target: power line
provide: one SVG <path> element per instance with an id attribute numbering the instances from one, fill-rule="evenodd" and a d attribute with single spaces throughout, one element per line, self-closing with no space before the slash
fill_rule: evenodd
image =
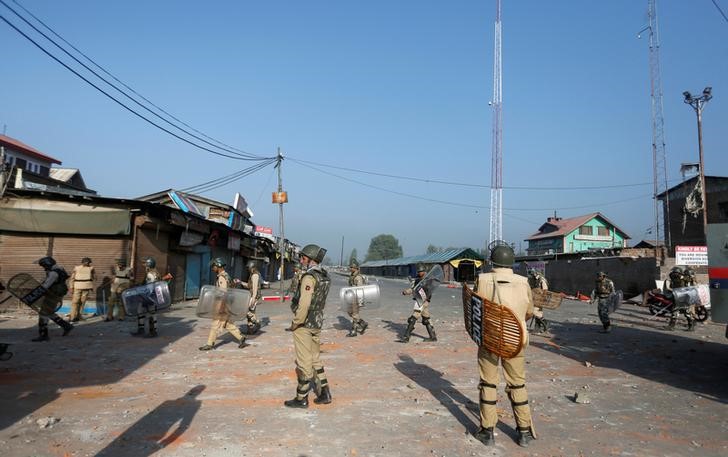
<path id="1" fill-rule="evenodd" d="M 369 175 L 385 177 L 396 179 L 435 184 L 449 185 L 474 188 L 490 189 L 490 185 L 478 184 L 417 177 L 397 175 L 333 165 L 287 157 L 290 160 L 302 164 L 306 164 L 345 171 Z M 648 186 L 653 184 L 650 182 L 641 183 L 610 185 L 588 186 L 558 186 L 554 187 L 542 186 L 503 186 L 502 189 L 517 190 L 563 191 L 580 190 L 596 190 Z M 676 179 L 671 181 L 677 182 Z"/>
<path id="2" fill-rule="evenodd" d="M 716 0 L 711 0 L 714 5 L 720 13 L 726 22 L 728 23 L 728 18 L 721 8 L 718 4 Z"/>
<path id="3" fill-rule="evenodd" d="M 11 0 L 19 7 L 54 35 L 95 66 L 127 89 L 152 106 L 172 119 L 187 127 L 193 131 L 212 141 L 232 150 L 254 157 L 255 155 L 234 147 L 207 135 L 203 132 L 195 128 L 167 111 L 153 102 L 119 79 L 79 49 L 56 32 L 48 25 L 16 0 Z"/>
<path id="4" fill-rule="evenodd" d="M 13 29 L 29 41 L 44 53 L 98 91 L 128 111 L 152 125 L 176 138 L 197 148 L 217 155 L 238 160 L 266 160 L 270 158 L 254 156 L 246 157 L 239 153 L 233 151 L 233 155 L 222 153 L 196 143 L 173 132 L 134 110 L 95 84 L 65 63 L 58 58 L 11 22 L 4 16 L 0 13 L 0 18 Z M 131 98 L 122 91 L 89 69 L 93 73 L 101 79 L 129 98 Z M 2 0 L 0 0 L 1 3 L 17 15 L 17 13 Z M 46 35 L 39 31 L 32 24 L 28 24 L 52 42 Z M 180 128 L 171 124 L 176 128 L 183 131 L 189 135 L 194 136 Z M 84 67 L 88 69 L 88 67 L 81 63 Z M 152 113 L 159 117 L 157 113 Z M 169 122 L 162 118 L 165 122 Z M 26 23 L 25 19 L 21 17 Z"/>
<path id="5" fill-rule="evenodd" d="M 257 164 L 229 175 L 218 178 L 193 186 L 181 189 L 181 191 L 192 193 L 204 193 L 230 184 L 242 178 L 250 175 L 276 162 L 275 157 L 266 161 Z"/>

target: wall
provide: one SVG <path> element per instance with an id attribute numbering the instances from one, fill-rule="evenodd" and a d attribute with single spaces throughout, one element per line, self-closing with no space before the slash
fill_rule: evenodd
<path id="1" fill-rule="evenodd" d="M 546 276 L 551 290 L 563 292 L 573 295 L 579 292 L 588 296 L 594 287 L 597 272 L 604 271 L 613 281 L 617 289 L 621 289 L 626 297 L 637 295 L 645 290 L 654 288 L 655 281 L 659 276 L 659 269 L 654 258 L 609 257 L 605 258 L 562 260 L 551 260 L 546 263 Z"/>

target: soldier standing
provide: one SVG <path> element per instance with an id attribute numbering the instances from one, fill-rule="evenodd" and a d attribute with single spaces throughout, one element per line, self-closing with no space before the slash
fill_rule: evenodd
<path id="1" fill-rule="evenodd" d="M 250 300 L 248 306 L 248 311 L 246 315 L 247 321 L 247 334 L 252 335 L 258 332 L 261 327 L 260 322 L 255 313 L 258 301 L 262 298 L 261 285 L 261 276 L 256 266 L 255 262 L 251 260 L 248 262 L 247 266 L 249 273 L 249 277 L 247 282 L 241 283 L 242 286 L 250 291 Z"/>
<path id="2" fill-rule="evenodd" d="M 208 338 L 207 343 L 198 349 L 202 351 L 208 351 L 215 348 L 215 341 L 219 330 L 228 330 L 239 342 L 238 348 L 243 348 L 249 345 L 245 343 L 246 338 L 240 331 L 236 325 L 229 321 L 229 315 L 225 314 L 213 320 Z M 225 290 L 229 288 L 231 281 L 229 274 L 225 270 L 225 261 L 219 257 L 211 261 L 211 267 L 213 272 L 217 274 L 215 287 Z"/>
<path id="3" fill-rule="evenodd" d="M 44 281 L 41 285 L 47 291 L 42 298 L 41 309 L 39 316 L 38 324 L 39 336 L 31 340 L 37 342 L 49 340 L 48 327 L 48 320 L 52 320 L 63 329 L 63 336 L 65 336 L 73 329 L 73 325 L 56 314 L 56 309 L 63 298 L 68 291 L 66 281 L 69 277 L 66 271 L 51 257 L 43 257 L 36 262 L 46 271 L 46 277 Z"/>
<path id="4" fill-rule="evenodd" d="M 89 294 L 94 287 L 95 271 L 91 265 L 92 261 L 89 257 L 85 257 L 81 260 L 82 264 L 74 267 L 70 280 L 72 291 L 72 297 L 70 318 L 71 322 L 75 322 L 79 321 Z"/>
<path id="5" fill-rule="evenodd" d="M 435 330 L 430 321 L 429 305 L 431 300 L 432 294 L 429 284 L 425 284 L 424 288 L 426 299 L 420 307 L 419 303 L 415 299 L 415 306 L 412 314 L 407 321 L 407 327 L 404 334 L 399 341 L 405 343 L 409 342 L 410 336 L 414 329 L 415 324 L 420 317 L 422 324 L 426 327 L 429 337 L 426 341 L 437 341 Z M 417 265 L 417 275 L 410 287 L 402 291 L 402 295 L 412 295 L 415 288 L 426 274 L 426 266 L 421 263 Z"/>
<path id="6" fill-rule="evenodd" d="M 357 332 L 363 335 L 369 325 L 365 320 L 361 319 L 359 313 L 362 299 L 357 296 L 357 299 L 352 303 L 351 308 L 348 313 L 352 319 L 352 327 L 347 337 L 353 337 L 357 336 Z M 350 276 L 347 284 L 351 287 L 365 286 L 365 280 L 362 274 L 361 275 L 358 261 L 356 259 L 352 259 L 349 266 L 350 268 Z"/>
<path id="7" fill-rule="evenodd" d="M 314 244 L 308 244 L 301 250 L 301 260 L 302 266 L 305 270 L 291 304 L 291 308 L 294 314 L 290 329 L 293 335 L 296 358 L 297 389 L 295 398 L 284 402 L 284 406 L 296 408 L 308 408 L 308 394 L 313 382 L 316 396 L 313 403 L 320 404 L 331 404 L 332 398 L 322 362 L 320 360 L 320 334 L 323 322 L 323 314 L 327 296 L 330 288 L 330 279 L 327 272 L 319 264 L 324 258 L 326 250 Z"/>
<path id="8" fill-rule="evenodd" d="M 528 273 L 528 282 L 531 289 L 537 289 L 548 290 L 548 283 L 544 275 L 535 269 L 530 269 Z M 533 317 L 535 322 L 536 328 L 539 333 L 546 333 L 548 330 L 548 322 L 543 317 L 543 309 L 539 307 L 534 307 Z"/>
<path id="9" fill-rule="evenodd" d="M 513 358 L 503 359 L 487 350 L 485 346 L 481 346 L 478 351 L 478 361 L 480 377 L 479 389 L 480 393 L 480 429 L 474 436 L 486 445 L 494 445 L 494 436 L 493 431 L 498 419 L 496 408 L 499 360 L 503 368 L 504 377 L 507 385 L 505 390 L 510 400 L 517 426 L 519 446 L 526 447 L 535 436 L 525 383 L 526 378 L 525 367 L 525 353 L 527 341 L 522 351 Z M 525 277 L 513 273 L 514 251 L 509 245 L 499 244 L 491 249 L 490 260 L 494 268 L 492 272 L 479 275 L 475 289 L 479 295 L 508 308 L 513 311 L 525 330 L 525 321 L 530 318 L 533 312 L 533 305 L 531 289 Z"/>
<path id="10" fill-rule="evenodd" d="M 598 313 L 601 322 L 603 326 L 601 333 L 609 333 L 611 330 L 611 323 L 609 317 L 609 298 L 611 294 L 615 293 L 615 289 L 613 281 L 607 277 L 605 272 L 599 271 L 596 276 L 595 288 L 592 292 L 591 297 L 591 303 L 597 301 Z"/>
<path id="11" fill-rule="evenodd" d="M 687 323 L 687 331 L 695 331 L 695 316 L 694 305 L 690 305 L 686 307 L 680 307 L 672 290 L 676 288 L 686 287 L 694 283 L 695 278 L 693 270 L 689 269 L 693 273 L 692 281 L 687 273 L 688 269 L 683 270 L 680 266 L 676 266 L 671 269 L 669 276 L 669 285 L 667 280 L 665 286 L 669 293 L 672 299 L 672 305 L 670 317 L 667 329 L 671 331 L 675 329 L 677 320 L 681 312 L 685 315 Z"/>
<path id="12" fill-rule="evenodd" d="M 171 275 L 166 275 L 163 279 L 156 268 L 156 261 L 153 257 L 149 257 L 144 261 L 145 269 L 145 279 L 144 284 L 148 284 L 162 280 L 171 279 Z M 147 317 L 147 312 L 139 312 L 137 315 L 137 330 L 130 334 L 134 336 L 145 336 L 145 324 L 144 322 Z M 156 327 L 157 322 L 156 311 L 148 311 L 148 318 L 149 332 L 147 337 L 156 337 L 158 334 Z"/>
<path id="13" fill-rule="evenodd" d="M 125 317 L 125 311 L 120 299 L 122 292 L 130 287 L 133 276 L 133 269 L 126 265 L 126 261 L 121 258 L 116 260 L 116 263 L 113 268 L 114 277 L 111 286 L 108 310 L 107 311 L 107 315 L 104 320 L 106 322 L 113 321 L 114 317 L 114 308 L 118 307 L 118 320 L 123 321 Z"/>

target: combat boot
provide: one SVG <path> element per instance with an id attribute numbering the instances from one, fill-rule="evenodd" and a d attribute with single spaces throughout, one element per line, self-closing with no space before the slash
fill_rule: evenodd
<path id="1" fill-rule="evenodd" d="M 294 408 L 308 408 L 308 395 L 307 395 L 301 399 L 295 398 L 288 400 L 284 401 L 284 405 L 287 407 Z"/>
<path id="2" fill-rule="evenodd" d="M 247 343 L 245 338 L 243 338 L 239 341 L 238 348 L 241 349 L 242 349 L 250 345 Z"/>
<path id="3" fill-rule="evenodd" d="M 437 337 L 434 328 L 430 322 L 429 318 L 424 318 L 423 320 L 423 324 L 424 324 L 427 330 L 429 338 L 426 340 L 431 341 L 437 341 Z"/>
<path id="4" fill-rule="evenodd" d="M 332 398 L 329 387 L 330 386 L 326 385 L 321 388 L 321 391 L 319 395 L 313 400 L 315 404 L 328 404 L 332 402 Z"/>
<path id="5" fill-rule="evenodd" d="M 493 427 L 486 428 L 482 427 L 473 436 L 487 446 L 492 446 L 495 444 L 494 439 Z"/>
<path id="6" fill-rule="evenodd" d="M 676 319 L 672 318 L 669 321 L 668 325 L 665 330 L 674 331 L 676 323 Z"/>
<path id="7" fill-rule="evenodd" d="M 32 339 L 31 341 L 34 342 L 49 341 L 49 337 L 48 330 L 47 326 L 41 326 L 43 327 L 39 327 L 39 333 L 38 337 Z"/>
<path id="8" fill-rule="evenodd" d="M 206 344 L 198 348 L 201 351 L 209 351 L 214 349 L 216 347 L 213 345 Z"/>
<path id="9" fill-rule="evenodd" d="M 363 335 L 368 327 L 368 323 L 362 319 L 360 319 L 359 322 L 359 333 Z"/>
<path id="10" fill-rule="evenodd" d="M 156 329 L 156 323 L 154 320 L 150 319 L 149 324 L 149 334 L 144 337 L 149 338 L 153 338 L 158 336 L 158 333 Z"/>
<path id="11" fill-rule="evenodd" d="M 260 329 L 261 327 L 259 322 L 252 322 L 254 323 L 249 322 L 247 328 L 247 332 L 245 332 L 249 335 L 253 335 L 257 333 Z"/>
<path id="12" fill-rule="evenodd" d="M 414 329 L 414 327 L 416 322 L 416 318 L 414 316 L 410 316 L 408 319 L 408 325 L 406 329 L 404 334 L 399 341 L 400 342 L 405 343 L 409 342 L 410 337 Z"/>
<path id="13" fill-rule="evenodd" d="M 530 427 L 526 428 L 522 428 L 518 427 L 518 433 L 517 444 L 522 447 L 528 447 L 529 443 L 535 438 Z"/>
<path id="14" fill-rule="evenodd" d="M 357 335 L 358 322 L 352 322 L 352 325 L 350 330 L 348 334 L 347 333 L 347 337 L 356 337 Z"/>
<path id="15" fill-rule="evenodd" d="M 611 324 L 603 324 L 603 329 L 599 332 L 602 333 L 610 333 L 611 331 Z"/>
<path id="16" fill-rule="evenodd" d="M 535 322 L 537 331 L 539 333 L 547 333 L 548 331 L 548 323 L 545 319 L 541 318 L 535 318 Z"/>
<path id="17" fill-rule="evenodd" d="M 695 331 L 695 320 L 691 319 L 689 319 L 687 323 L 687 326 L 686 331 Z"/>

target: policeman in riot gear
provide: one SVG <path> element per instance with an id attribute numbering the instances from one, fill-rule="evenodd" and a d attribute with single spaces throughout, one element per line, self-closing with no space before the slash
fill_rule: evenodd
<path id="1" fill-rule="evenodd" d="M 70 282 L 72 293 L 70 320 L 75 323 L 81 319 L 82 312 L 88 297 L 94 286 L 95 274 L 94 267 L 91 266 L 92 261 L 88 256 L 81 259 L 81 265 L 75 266 L 71 275 Z"/>
<path id="2" fill-rule="evenodd" d="M 236 325 L 228 320 L 218 319 L 214 319 L 210 331 L 208 338 L 207 343 L 198 349 L 202 351 L 208 351 L 215 348 L 215 341 L 219 330 L 228 330 L 239 342 L 238 347 L 241 349 L 249 345 L 245 342 L 246 337 L 242 334 Z M 216 275 L 216 280 L 215 287 L 222 289 L 228 289 L 231 283 L 231 279 L 229 275 L 225 270 L 225 261 L 221 258 L 215 258 L 210 263 L 212 270 Z"/>
<path id="3" fill-rule="evenodd" d="M 363 335 L 369 325 L 365 320 L 361 319 L 359 313 L 363 298 L 357 298 L 352 305 L 348 313 L 352 319 L 352 328 L 347 336 L 352 337 L 357 336 L 357 332 Z M 351 287 L 364 286 L 365 284 L 365 279 L 360 272 L 359 264 L 356 259 L 352 259 L 349 266 L 350 270 L 350 276 L 347 284 Z"/>
<path id="4" fill-rule="evenodd" d="M 603 326 L 601 333 L 609 333 L 611 330 L 611 323 L 609 317 L 609 298 L 615 291 L 615 287 L 613 281 L 607 277 L 606 273 L 600 270 L 596 275 L 595 288 L 592 292 L 591 297 L 591 303 L 597 302 L 597 306 L 599 318 Z"/>
<path id="5" fill-rule="evenodd" d="M 683 274 L 684 282 L 686 287 L 693 286 L 697 286 L 697 279 L 695 270 L 688 266 L 684 269 Z"/>
<path id="6" fill-rule="evenodd" d="M 683 270 L 680 266 L 675 266 L 671 268 L 668 279 L 665 283 L 665 290 L 671 290 L 675 288 L 685 287 L 687 285 L 685 280 L 685 276 Z"/>
<path id="7" fill-rule="evenodd" d="M 684 314 L 687 322 L 687 331 L 694 331 L 696 319 L 695 312 L 695 304 L 687 306 L 681 305 L 682 307 L 678 306 L 675 296 L 672 292 L 673 289 L 685 287 L 695 284 L 695 271 L 688 267 L 684 268 L 678 266 L 674 266 L 669 273 L 669 279 L 666 283 L 666 288 L 673 303 L 671 310 L 670 318 L 668 323 L 667 330 L 674 331 L 680 313 Z"/>
<path id="8" fill-rule="evenodd" d="M 49 340 L 48 327 L 48 320 L 52 320 L 63 329 L 63 336 L 65 336 L 73 329 L 73 325 L 56 314 L 56 310 L 64 295 L 69 291 L 65 281 L 69 279 L 68 273 L 61 266 L 57 264 L 54 258 L 48 256 L 40 259 L 36 262 L 46 271 L 46 277 L 44 281 L 41 285 L 47 292 L 43 295 L 40 308 L 38 324 L 39 336 L 31 340 L 37 342 Z"/>
<path id="9" fill-rule="evenodd" d="M 531 289 L 539 289 L 548 290 L 548 282 L 541 272 L 532 268 L 528 270 L 528 282 Z M 548 330 L 548 323 L 543 316 L 543 309 L 539 307 L 534 307 L 534 313 L 533 317 L 537 331 L 540 333 L 546 333 Z"/>
<path id="10" fill-rule="evenodd" d="M 296 395 L 293 399 L 284 401 L 285 406 L 295 408 L 308 408 L 308 391 L 313 387 L 316 395 L 313 403 L 320 404 L 326 404 L 331 403 L 332 397 L 323 365 L 320 359 L 320 335 L 323 322 L 324 309 L 331 282 L 328 273 L 319 264 L 324 258 L 326 250 L 315 244 L 308 244 L 301 250 L 301 262 L 304 272 L 291 304 L 291 308 L 294 315 L 290 328 L 293 334 L 296 362 L 297 388 Z"/>
<path id="11" fill-rule="evenodd" d="M 134 336 L 139 336 L 154 337 L 158 336 L 157 325 L 156 311 L 149 311 L 147 316 L 147 312 L 139 312 L 137 316 L 137 330 L 130 334 Z M 156 261 L 153 257 L 149 257 L 144 260 L 145 272 L 145 277 L 144 284 L 148 284 L 159 281 L 171 279 L 171 275 L 166 275 L 162 278 L 156 267 Z M 149 334 L 145 335 L 145 325 L 144 321 L 148 317 Z"/>
<path id="12" fill-rule="evenodd" d="M 107 314 L 104 320 L 106 322 L 113 321 L 114 317 L 114 307 L 118 308 L 118 312 L 117 316 L 119 321 L 123 321 L 125 317 L 125 310 L 120 300 L 122 292 L 130 287 L 133 279 L 133 269 L 126 265 L 126 260 L 122 258 L 117 259 L 113 268 L 114 279 L 112 281 L 111 285 L 109 302 Z"/>
<path id="13" fill-rule="evenodd" d="M 420 317 L 422 323 L 426 328 L 429 338 L 425 339 L 428 341 L 437 341 L 437 337 L 433 326 L 430 321 L 429 305 L 431 301 L 432 293 L 429 284 L 425 284 L 424 288 L 426 299 L 420 308 L 417 302 L 412 314 L 407 321 L 407 327 L 404 334 L 399 341 L 405 343 L 409 342 L 410 337 L 414 329 L 415 324 Z M 427 270 L 424 264 L 420 263 L 417 266 L 417 275 L 410 287 L 402 291 L 402 295 L 412 295 L 415 288 L 426 274 Z"/>
<path id="14" fill-rule="evenodd" d="M 261 325 L 255 313 L 258 302 L 262 297 L 261 286 L 262 284 L 260 272 L 258 270 L 255 262 L 252 260 L 247 263 L 247 266 L 249 273 L 248 281 L 240 283 L 244 288 L 250 290 L 250 300 L 248 306 L 248 311 L 246 315 L 247 321 L 247 334 L 252 335 L 260 331 Z"/>
<path id="15" fill-rule="evenodd" d="M 535 436 L 533 424 L 526 386 L 525 353 L 527 345 L 527 340 L 521 352 L 512 358 L 504 359 L 491 352 L 484 346 L 480 346 L 478 352 L 480 407 L 480 428 L 475 434 L 475 438 L 487 446 L 494 445 L 494 429 L 498 420 L 496 405 L 497 401 L 497 387 L 499 380 L 499 362 L 503 369 L 503 374 L 507 385 L 505 390 L 511 404 L 516 422 L 518 435 L 517 443 L 525 448 Z M 480 274 L 477 279 L 476 290 L 478 295 L 510 309 L 525 329 L 525 321 L 529 319 L 533 312 L 533 305 L 531 289 L 526 278 L 513 272 L 512 268 L 515 258 L 513 249 L 503 241 L 495 241 L 491 246 L 489 259 L 493 267 L 492 272 Z"/>

